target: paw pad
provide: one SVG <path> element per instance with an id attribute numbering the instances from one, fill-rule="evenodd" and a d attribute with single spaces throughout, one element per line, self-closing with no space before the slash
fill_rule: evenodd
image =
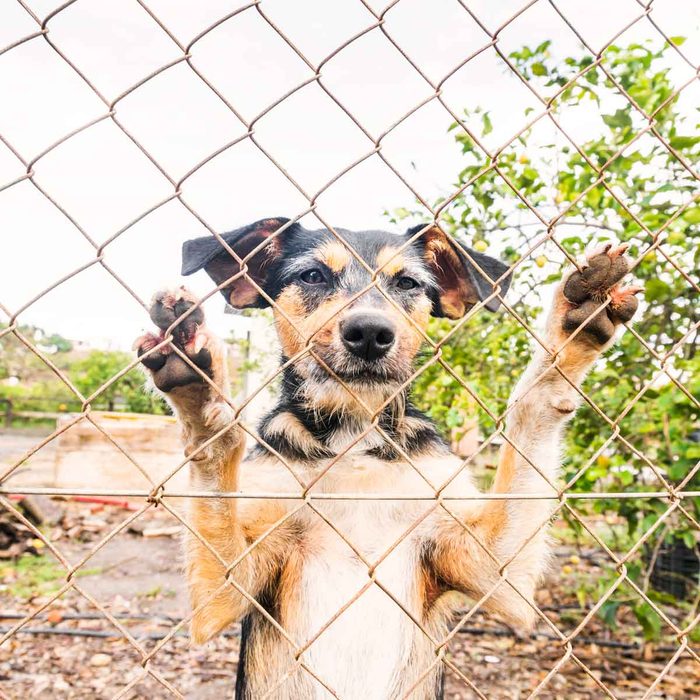
<path id="1" fill-rule="evenodd" d="M 565 298 L 571 306 L 564 316 L 563 327 L 565 331 L 572 332 L 584 325 L 583 332 L 602 345 L 611 339 L 618 324 L 631 320 L 639 306 L 635 294 L 642 290 L 638 287 L 619 287 L 618 282 L 629 272 L 629 263 L 624 254 L 627 248 L 626 244 L 615 249 L 609 243 L 601 249 L 590 254 L 583 269 L 574 271 L 564 283 L 563 292 Z M 604 308 L 599 308 L 609 297 L 611 302 Z"/>
<path id="2" fill-rule="evenodd" d="M 168 344 L 157 350 L 153 351 L 158 344 L 162 343 L 168 331 L 172 334 L 172 344 L 187 356 L 193 364 L 207 375 L 211 376 L 212 355 L 206 345 L 207 337 L 200 329 L 204 322 L 204 314 L 195 297 L 184 288 L 173 290 L 161 291 L 155 294 L 149 312 L 150 318 L 159 329 L 159 334 L 146 334 L 137 340 L 134 347 L 144 366 L 151 371 L 156 387 L 166 393 L 177 387 L 204 381 L 201 375 Z M 188 312 L 192 307 L 196 308 L 178 323 L 178 319 Z"/>

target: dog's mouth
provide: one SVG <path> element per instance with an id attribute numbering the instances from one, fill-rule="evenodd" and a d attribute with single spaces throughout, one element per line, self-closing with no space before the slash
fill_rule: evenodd
<path id="1" fill-rule="evenodd" d="M 368 366 L 368 367 L 349 370 L 338 370 L 334 372 L 337 378 L 345 382 L 355 384 L 376 384 L 393 383 L 398 380 L 394 373 L 388 372 L 379 367 Z"/>
<path id="2" fill-rule="evenodd" d="M 378 387 L 385 384 L 394 385 L 406 380 L 410 375 L 410 368 L 396 358 L 388 357 L 378 361 L 369 361 L 358 358 L 342 351 L 340 352 L 327 352 L 319 356 L 323 364 L 314 361 L 312 371 L 314 379 L 318 381 L 339 380 L 350 385 L 358 385 Z"/>

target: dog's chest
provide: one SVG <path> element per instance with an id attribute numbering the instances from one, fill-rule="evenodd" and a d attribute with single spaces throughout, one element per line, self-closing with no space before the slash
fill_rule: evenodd
<path id="1" fill-rule="evenodd" d="M 326 502 L 316 505 L 324 516 L 311 516 L 307 525 L 295 604 L 290 607 L 287 626 L 294 630 L 294 636 L 306 642 L 314 640 L 305 655 L 310 667 L 342 697 L 387 698 L 400 681 L 401 669 L 405 669 L 412 648 L 413 624 L 402 607 L 416 615 L 418 604 L 416 545 L 412 535 L 404 536 L 411 525 L 395 507 L 385 502 L 369 502 L 349 504 Z M 320 690 L 319 697 L 326 697 Z"/>
<path id="2" fill-rule="evenodd" d="M 352 454 L 331 463 L 292 465 L 306 484 L 315 480 L 309 503 L 294 515 L 300 540 L 281 575 L 278 596 L 280 622 L 301 647 L 308 647 L 302 657 L 309 667 L 342 698 L 366 698 L 376 700 L 403 696 L 430 663 L 432 651 L 423 633 L 411 618 L 421 621 L 424 616 L 421 544 L 430 535 L 435 491 L 420 474 L 430 477 L 431 484 L 443 484 L 459 469 L 459 459 L 440 456 L 416 461 L 415 465 L 384 462 L 361 454 Z M 244 464 L 240 490 L 258 493 L 273 489 L 290 495 L 301 490 L 287 469 L 271 459 Z M 241 505 L 252 517 L 260 501 L 243 499 Z M 309 682 L 316 698 L 331 698 L 319 683 Z M 290 652 L 288 642 L 280 641 L 280 655 Z M 289 509 L 302 505 L 301 501 L 287 500 Z M 469 493 L 469 484 L 461 483 L 459 493 Z"/>

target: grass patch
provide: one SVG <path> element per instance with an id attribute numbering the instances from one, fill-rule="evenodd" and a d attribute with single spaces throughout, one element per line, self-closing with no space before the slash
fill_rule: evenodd
<path id="1" fill-rule="evenodd" d="M 0 567 L 0 578 L 2 582 L 2 587 L 14 597 L 21 599 L 27 599 L 40 595 L 46 595 L 56 592 L 63 584 L 67 572 L 53 557 L 41 555 L 37 556 L 26 554 Z M 92 567 L 79 570 L 75 575 L 82 577 L 98 574 L 102 572 L 102 567 Z"/>
<path id="2" fill-rule="evenodd" d="M 163 589 L 162 585 L 157 585 L 147 591 L 137 594 L 141 598 L 145 598 L 151 600 L 159 598 L 170 598 L 175 597 L 178 593 L 174 590 L 169 588 Z"/>

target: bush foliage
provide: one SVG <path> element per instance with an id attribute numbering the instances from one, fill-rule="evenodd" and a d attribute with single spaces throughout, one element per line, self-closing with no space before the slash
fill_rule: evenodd
<path id="1" fill-rule="evenodd" d="M 696 283 L 700 253 L 700 210 L 695 201 L 699 185 L 683 162 L 697 165 L 700 140 L 696 123 L 679 109 L 677 87 L 670 78 L 668 57 L 672 49 L 638 44 L 609 48 L 605 55 L 606 70 L 652 120 L 648 122 L 628 100 L 620 98 L 618 88 L 588 56 L 553 60 L 546 42 L 511 54 L 510 59 L 539 93 L 552 98 L 552 118 L 558 122 L 594 124 L 596 133 L 575 146 L 561 134 L 549 140 L 543 135 L 549 116 L 537 121 L 492 161 L 476 144 L 494 129 L 490 115 L 478 107 L 465 111 L 463 123 L 480 126 L 473 139 L 456 122 L 451 128 L 465 164 L 453 184 L 454 199 L 435 202 L 445 208 L 440 220 L 444 228 L 470 245 L 515 264 L 514 285 L 506 298 L 514 314 L 502 311 L 495 316 L 482 311 L 455 330 L 447 321 L 435 320 L 430 331 L 434 339 L 444 339 L 443 357 L 495 416 L 503 412 L 512 386 L 528 362 L 532 337 L 514 315 L 532 327 L 566 266 L 563 250 L 575 258 L 594 243 L 628 242 L 636 280 L 645 287 L 644 302 L 632 328 L 595 368 L 582 388 L 592 400 L 579 410 L 568 431 L 564 478 L 567 482 L 578 475 L 571 488 L 573 492 L 665 491 L 656 473 L 674 485 L 697 491 L 700 486 L 698 472 L 691 477 L 699 457 L 697 397 L 700 393 L 696 292 L 686 275 Z M 419 405 L 448 432 L 477 419 L 485 437 L 496 427 L 486 411 L 438 364 L 432 364 L 416 381 L 414 395 Z M 655 525 L 670 503 L 662 498 L 601 499 L 569 502 L 581 514 L 616 512 L 627 525 L 629 546 Z M 650 542 L 660 536 L 696 547 L 698 528 L 678 510 L 666 528 L 659 525 Z M 647 636 L 657 634 L 658 619 L 648 605 L 638 601 L 633 606 Z M 558 219 L 549 231 L 513 190 L 520 192 L 545 220 Z M 684 507 L 697 521 L 700 499 L 684 498 Z M 394 219 L 421 218 L 422 212 L 403 209 L 393 214 Z M 621 602 L 613 597 L 603 612 L 612 621 Z M 596 589 L 599 598 L 617 576 L 613 571 Z M 632 562 L 629 574 L 640 579 L 642 567 Z M 621 438 L 609 440 L 618 425 Z"/>
<path id="2" fill-rule="evenodd" d="M 133 368 L 115 381 L 110 381 L 133 361 L 133 356 L 125 352 L 95 349 L 84 351 L 76 350 L 70 341 L 57 334 L 48 335 L 41 329 L 31 326 L 21 326 L 18 331 L 27 339 L 60 370 L 84 397 L 95 397 L 90 403 L 92 410 L 126 411 L 138 413 L 167 413 L 166 403 L 156 395 L 145 390 L 145 377 L 139 368 Z M 82 403 L 70 386 L 48 367 L 45 362 L 31 351 L 11 333 L 0 338 L 0 399 L 11 400 L 13 411 L 56 412 L 82 411 Z"/>

